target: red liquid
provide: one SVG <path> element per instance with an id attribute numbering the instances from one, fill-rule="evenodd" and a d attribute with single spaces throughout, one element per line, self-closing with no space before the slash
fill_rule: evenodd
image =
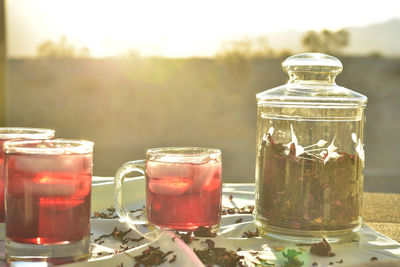
<path id="1" fill-rule="evenodd" d="M 163 227 L 186 231 L 191 231 L 196 229 L 200 226 L 209 227 L 218 225 L 220 221 L 221 211 L 221 194 L 222 190 L 221 167 L 221 162 L 209 162 L 204 164 L 170 163 L 150 161 L 147 164 L 146 208 L 147 218 L 150 223 Z"/>
<path id="2" fill-rule="evenodd" d="M 11 154 L 7 156 L 6 167 L 7 176 L 6 197 L 6 234 L 7 238 L 19 243 L 40 244 L 56 244 L 67 243 L 81 240 L 90 234 L 90 200 L 92 165 L 92 154 L 44 155 Z"/>

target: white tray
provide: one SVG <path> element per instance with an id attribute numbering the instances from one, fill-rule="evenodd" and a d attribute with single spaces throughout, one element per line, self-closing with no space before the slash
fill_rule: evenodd
<path id="1" fill-rule="evenodd" d="M 141 254 L 148 246 L 159 247 L 163 252 L 172 251 L 175 252 L 167 257 L 169 261 L 173 254 L 177 255 L 175 262 L 171 264 L 167 261 L 159 266 L 204 266 L 193 252 L 193 248 L 202 249 L 207 247 L 203 242 L 206 238 L 201 238 L 197 241 L 192 242 L 189 246 L 178 239 L 173 239 L 174 235 L 167 231 L 161 231 L 140 242 L 133 242 L 128 246 L 137 246 L 122 253 L 112 254 L 116 250 L 121 250 L 120 242 L 111 237 L 103 238 L 105 242 L 100 245 L 93 242 L 98 236 L 111 233 L 115 226 L 120 230 L 125 231 L 133 227 L 114 219 L 91 219 L 91 228 L 92 252 L 94 256 L 89 261 L 65 265 L 65 266 L 78 267 L 94 266 L 98 267 L 107 266 L 132 266 L 136 263 L 133 257 Z M 387 261 L 400 260 L 400 243 L 393 240 L 365 226 L 360 234 L 360 241 L 346 244 L 332 245 L 332 251 L 336 253 L 336 257 L 319 257 L 309 253 L 309 247 L 305 247 L 299 259 L 304 262 L 304 266 L 310 266 L 314 262 L 318 262 L 320 266 L 328 266 L 331 261 L 337 266 L 344 266 L 370 262 L 371 257 L 377 257 L 380 262 Z M 284 246 L 285 250 L 291 248 L 299 251 L 299 247 L 293 244 L 280 242 L 274 242 L 259 237 L 253 238 L 241 238 L 242 234 L 247 231 L 255 231 L 255 227 L 252 221 L 252 215 L 247 214 L 222 215 L 220 234 L 214 240 L 217 247 L 224 247 L 235 252 L 239 247 L 243 250 L 239 253 L 248 259 L 248 266 L 254 266 L 251 262 L 255 257 L 251 252 L 257 251 L 260 257 L 276 264 L 274 266 L 282 266 L 285 261 L 281 252 L 276 251 L 274 247 Z M 113 178 L 99 177 L 93 177 L 92 198 L 92 212 L 105 210 L 113 205 Z M 254 204 L 254 184 L 223 184 L 223 206 L 233 207 L 228 197 L 232 194 L 234 203 L 239 207 Z M 130 209 L 135 209 L 143 206 L 145 199 L 145 182 L 143 177 L 128 179 L 124 188 L 125 201 Z M 139 225 L 138 232 L 131 231 L 127 236 L 137 238 L 141 236 L 140 231 L 145 232 L 145 228 Z M 239 218 L 243 220 L 239 223 L 235 223 Z M 342 264 L 336 263 L 342 259 Z M 97 255 L 98 251 L 103 255 Z"/>

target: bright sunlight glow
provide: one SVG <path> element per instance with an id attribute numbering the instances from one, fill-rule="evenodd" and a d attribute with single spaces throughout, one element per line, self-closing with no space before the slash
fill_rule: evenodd
<path id="1" fill-rule="evenodd" d="M 275 32 L 290 30 L 303 30 L 328 28 L 334 30 L 347 26 L 361 26 L 399 16 L 400 5 L 397 0 L 381 0 L 378 5 L 360 0 L 354 1 L 340 0 L 324 4 L 318 0 L 286 1 L 271 1 L 255 0 L 243 1 L 221 0 L 186 1 L 180 0 L 159 1 L 149 0 L 144 1 L 112 0 L 8 0 L 6 4 L 7 12 L 8 54 L 12 56 L 34 55 L 39 44 L 46 40 L 56 40 L 63 36 L 77 46 L 88 46 L 92 56 L 99 57 L 119 55 L 131 50 L 139 51 L 143 55 L 159 55 L 175 57 L 196 56 L 209 56 L 215 54 L 223 41 L 235 39 L 245 36 L 255 36 Z"/>

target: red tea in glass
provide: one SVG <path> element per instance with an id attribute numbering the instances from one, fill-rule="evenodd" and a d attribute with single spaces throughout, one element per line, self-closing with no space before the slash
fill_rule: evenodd
<path id="1" fill-rule="evenodd" d="M 147 219 L 153 224 L 163 227 L 182 230 L 194 230 L 201 226 L 208 227 L 212 227 L 219 224 L 221 209 L 221 161 L 211 160 L 204 163 L 177 163 L 148 160 L 146 165 L 147 169 L 146 205 Z"/>
<path id="2" fill-rule="evenodd" d="M 0 223 L 4 223 L 5 219 L 4 214 L 4 184 L 5 180 L 4 173 L 4 161 L 5 155 L 3 149 L 3 145 L 6 141 L 15 140 L 23 140 L 32 139 L 36 140 L 45 139 L 49 139 L 54 138 L 54 130 L 46 129 L 31 128 L 9 127 L 0 127 Z"/>
<path id="3" fill-rule="evenodd" d="M 115 204 L 118 213 L 122 218 L 131 223 L 136 223 L 132 217 L 120 203 L 121 198 L 120 194 L 121 182 L 121 178 L 131 171 L 139 171 L 146 175 L 146 218 L 149 223 L 163 228 L 167 228 L 180 231 L 193 231 L 200 227 L 210 228 L 211 231 L 216 231 L 219 226 L 221 215 L 222 178 L 221 155 L 220 150 L 216 149 L 189 147 L 178 148 L 162 148 L 148 149 L 146 157 L 146 161 L 137 161 L 129 162 L 123 165 L 116 174 L 115 189 L 116 200 Z"/>
<path id="4" fill-rule="evenodd" d="M 6 158 L 6 253 L 8 258 L 28 257 L 35 258 L 80 258 L 88 255 L 90 232 L 90 207 L 92 167 L 92 149 L 93 143 L 86 141 L 55 140 L 45 141 L 31 141 L 9 142 L 5 144 Z"/>

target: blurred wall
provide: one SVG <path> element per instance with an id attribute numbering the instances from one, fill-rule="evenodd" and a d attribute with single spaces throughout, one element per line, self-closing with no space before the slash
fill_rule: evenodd
<path id="1" fill-rule="evenodd" d="M 132 57 L 121 59 L 42 59 L 9 60 L 9 85 L 7 91 L 6 122 L 10 126 L 25 126 L 54 128 L 58 137 L 91 139 L 95 142 L 94 175 L 113 176 L 117 168 L 126 161 L 143 158 L 146 148 L 165 146 L 204 146 L 220 148 L 223 153 L 223 174 L 225 182 L 254 182 L 256 114 L 255 93 L 286 83 L 287 78 L 280 65 L 282 59 L 262 58 L 232 62 L 214 59 L 173 59 Z M 366 134 L 366 191 L 400 191 L 399 182 L 394 186 L 381 181 L 398 181 L 400 177 L 399 153 L 400 149 L 400 125 L 398 121 L 400 94 L 400 60 L 374 57 L 356 58 L 341 58 L 345 69 L 337 80 L 338 84 L 368 95 Z"/>

